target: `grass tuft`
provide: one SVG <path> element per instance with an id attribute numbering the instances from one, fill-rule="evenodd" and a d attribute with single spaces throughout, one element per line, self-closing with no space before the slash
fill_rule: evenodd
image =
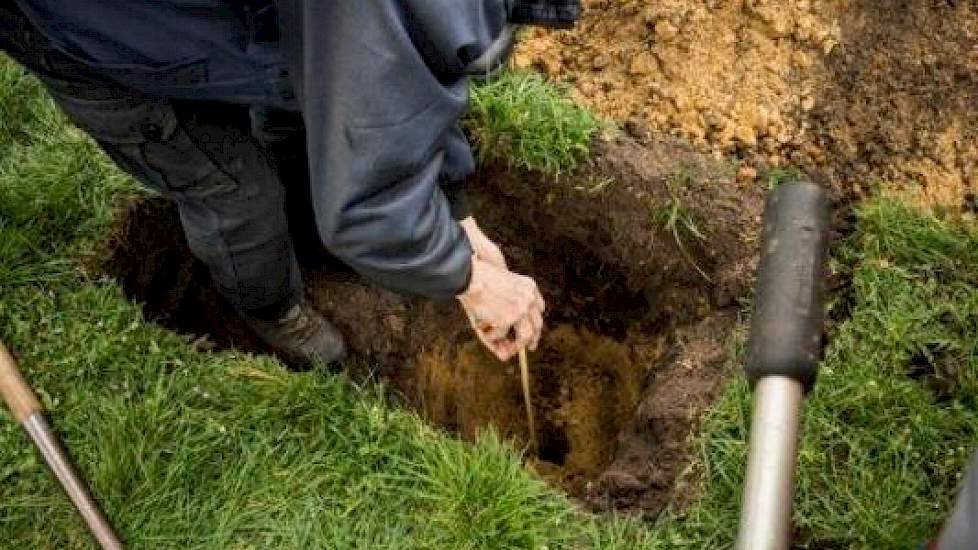
<path id="1" fill-rule="evenodd" d="M 669 196 L 663 204 L 657 205 L 651 211 L 652 224 L 671 234 L 679 250 L 687 262 L 708 282 L 712 282 L 711 278 L 705 272 L 695 261 L 687 248 L 687 243 L 695 241 L 703 242 L 707 241 L 707 237 L 700 229 L 696 213 L 686 205 L 682 197 L 682 189 L 688 186 L 691 181 L 692 176 L 687 170 L 680 170 L 670 175 L 666 181 L 666 185 Z"/>
<path id="2" fill-rule="evenodd" d="M 557 89 L 539 74 L 519 71 L 508 71 L 472 87 L 469 111 L 463 123 L 471 140 L 480 163 L 501 162 L 515 167 L 541 171 L 557 175 L 571 171 L 586 158 L 592 138 L 605 126 L 595 115 L 571 102 L 563 91 Z"/>

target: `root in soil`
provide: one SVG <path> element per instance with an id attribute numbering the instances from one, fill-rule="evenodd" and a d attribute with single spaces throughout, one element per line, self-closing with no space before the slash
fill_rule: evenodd
<path id="1" fill-rule="evenodd" d="M 688 441 L 700 413 L 711 401 L 724 379 L 725 343 L 735 323 L 740 299 L 746 295 L 755 263 L 754 247 L 762 206 L 758 187 L 737 184 L 731 167 L 668 141 L 648 147 L 624 140 L 596 144 L 598 153 L 586 167 L 558 182 L 545 175 L 501 168 L 485 169 L 471 181 L 473 209 L 487 234 L 496 237 L 514 269 L 535 277 L 548 303 L 548 327 L 539 350 L 531 356 L 531 377 L 540 442 L 536 454 L 526 458 L 529 467 L 596 509 L 630 510 L 654 516 L 673 499 L 674 481 L 689 459 Z M 353 377 L 378 376 L 394 389 L 399 400 L 437 424 L 469 440 L 490 427 L 523 446 L 528 431 L 517 364 L 501 365 L 478 346 L 457 306 L 397 295 L 368 283 L 334 260 L 320 254 L 304 258 L 304 277 L 311 301 L 342 329 L 355 356 Z M 189 255 L 174 207 L 160 199 L 129 204 L 122 214 L 104 270 L 118 279 L 129 296 L 144 304 L 148 316 L 176 330 L 205 337 L 217 346 L 267 352 L 214 290 L 204 267 Z M 695 232 L 679 231 L 663 223 L 657 211 L 678 207 Z M 592 182 L 612 182 L 596 189 Z"/>

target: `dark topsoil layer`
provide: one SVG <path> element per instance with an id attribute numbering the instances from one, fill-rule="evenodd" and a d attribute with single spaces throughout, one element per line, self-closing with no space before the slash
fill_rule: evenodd
<path id="1" fill-rule="evenodd" d="M 733 168 L 671 142 L 638 143 L 621 140 L 596 144 L 594 159 L 577 173 L 555 181 L 551 176 L 487 167 L 470 181 L 474 209 L 485 232 L 499 241 L 514 270 L 534 276 L 548 303 L 548 327 L 539 351 L 531 355 L 531 376 L 539 435 L 538 448 L 528 456 L 528 466 L 597 509 L 625 509 L 655 515 L 672 500 L 675 480 L 688 461 L 689 440 L 701 411 L 711 402 L 725 378 L 727 341 L 751 282 L 763 193 L 755 184 L 739 184 L 733 177 Z M 304 276 L 313 302 L 342 328 L 357 359 L 350 368 L 353 377 L 378 376 L 394 388 L 396 397 L 434 422 L 469 439 L 491 424 L 505 436 L 526 442 L 527 430 L 517 369 L 494 361 L 475 343 L 457 306 L 404 297 L 375 287 L 325 255 L 305 251 Z M 148 315 L 163 324 L 220 346 L 265 351 L 214 291 L 204 268 L 189 255 L 174 208 L 160 199 L 127 205 L 104 269 L 120 280 L 129 296 L 144 303 Z"/>

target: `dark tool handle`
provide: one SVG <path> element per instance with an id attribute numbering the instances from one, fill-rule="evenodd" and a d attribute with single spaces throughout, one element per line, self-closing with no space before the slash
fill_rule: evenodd
<path id="1" fill-rule="evenodd" d="M 558 28 L 572 28 L 580 16 L 580 0 L 510 0 L 509 13 L 508 19 L 511 23 L 516 24 L 534 25 Z"/>
<path id="2" fill-rule="evenodd" d="M 797 380 L 809 389 L 815 381 L 821 346 L 824 315 L 825 262 L 828 227 L 828 202 L 825 191 L 819 186 L 804 181 L 784 185 L 770 194 L 765 208 L 761 255 L 746 371 L 752 383 L 765 376 L 778 375 Z"/>

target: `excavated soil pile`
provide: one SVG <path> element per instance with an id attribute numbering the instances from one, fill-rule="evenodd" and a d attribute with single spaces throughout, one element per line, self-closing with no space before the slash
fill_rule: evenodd
<path id="1" fill-rule="evenodd" d="M 531 374 L 539 436 L 539 449 L 528 458 L 528 467 L 599 509 L 629 509 L 655 515 L 671 499 L 675 480 L 687 462 L 689 438 L 701 410 L 709 403 L 723 379 L 726 344 L 740 308 L 738 300 L 748 293 L 762 205 L 757 185 L 735 182 L 734 168 L 672 142 L 657 142 L 648 147 L 625 140 L 599 143 L 593 160 L 577 173 L 558 181 L 540 174 L 488 168 L 471 181 L 473 206 L 486 233 L 498 239 L 514 270 L 535 276 L 548 303 L 548 327 L 539 350 L 531 355 Z M 404 297 L 375 287 L 327 257 L 313 254 L 304 259 L 304 275 L 312 301 L 343 329 L 356 356 L 352 376 L 378 376 L 394 388 L 399 400 L 444 427 L 468 439 L 492 425 L 502 435 L 526 443 L 527 429 L 517 368 L 491 359 L 473 339 L 457 306 Z M 212 289 L 205 269 L 189 255 L 173 207 L 158 199 L 127 205 L 104 268 L 120 280 L 129 296 L 145 304 L 147 314 L 161 323 L 220 346 L 262 351 L 262 347 Z M 595 187 L 593 181 L 614 183 Z"/>
<path id="2" fill-rule="evenodd" d="M 585 0 L 583 20 L 575 31 L 530 31 L 518 47 L 515 64 L 536 68 L 570 85 L 577 100 L 621 123 L 634 135 L 679 135 L 701 151 L 741 156 L 745 161 L 742 177 L 750 178 L 769 167 L 797 166 L 847 194 L 860 195 L 881 181 L 918 203 L 953 212 L 974 213 L 978 186 L 978 10 L 974 1 L 896 0 L 661 0 L 657 2 Z"/>

